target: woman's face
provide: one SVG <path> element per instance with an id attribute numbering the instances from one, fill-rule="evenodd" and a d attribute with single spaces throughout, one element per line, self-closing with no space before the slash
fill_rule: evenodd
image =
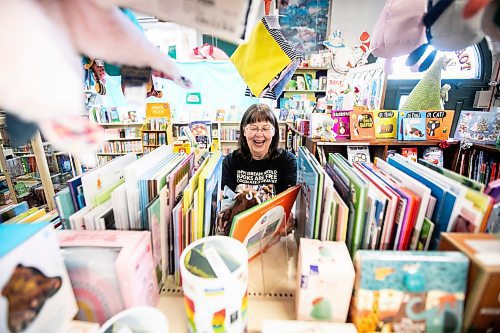
<path id="1" fill-rule="evenodd" d="M 244 134 L 251 154 L 253 159 L 258 160 L 265 158 L 269 151 L 270 144 L 275 133 L 275 128 L 270 122 L 266 121 L 252 123 L 246 125 L 244 129 Z"/>

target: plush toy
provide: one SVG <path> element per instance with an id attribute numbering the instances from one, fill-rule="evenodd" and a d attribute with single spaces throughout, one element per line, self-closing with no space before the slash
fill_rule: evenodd
<path id="1" fill-rule="evenodd" d="M 336 135 L 336 134 L 332 129 L 334 124 L 334 120 L 333 119 L 329 117 L 325 117 L 323 121 L 322 122 L 322 127 L 323 129 L 321 137 L 321 141 L 328 141 L 332 142 L 335 141 Z"/>
<path id="2" fill-rule="evenodd" d="M 246 189 L 236 195 L 234 199 L 234 205 L 230 208 L 221 213 L 221 215 L 217 224 L 217 234 L 222 234 L 228 236 L 230 232 L 233 218 L 238 214 L 261 203 L 261 201 L 258 195 L 258 192 L 250 189 Z"/>

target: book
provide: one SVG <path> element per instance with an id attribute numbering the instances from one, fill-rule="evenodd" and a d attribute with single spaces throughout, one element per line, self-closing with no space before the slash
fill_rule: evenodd
<path id="1" fill-rule="evenodd" d="M 350 115 L 350 136 L 351 140 L 370 140 L 375 139 L 375 125 L 374 121 L 373 112 L 360 107 L 355 107 Z"/>
<path id="2" fill-rule="evenodd" d="M 335 135 L 336 140 L 346 140 L 350 138 L 350 110 L 331 110 L 331 117 L 333 120 L 333 125 L 332 129 L 336 136 Z"/>
<path id="3" fill-rule="evenodd" d="M 388 110 L 372 110 L 375 120 L 375 136 L 378 140 L 378 138 L 396 138 L 397 123 L 398 115 L 398 111 Z"/>
<path id="4" fill-rule="evenodd" d="M 417 148 L 412 147 L 410 148 L 402 148 L 401 151 L 401 155 L 413 161 L 413 162 L 417 162 L 418 157 L 417 152 Z"/>
<path id="5" fill-rule="evenodd" d="M 367 146 L 353 146 L 349 145 L 348 147 L 347 145 L 347 150 L 348 160 L 351 164 L 361 162 L 370 162 L 370 156 L 369 147 Z"/>
<path id="6" fill-rule="evenodd" d="M 419 250 L 428 250 L 428 249 L 434 228 L 434 223 L 432 222 L 427 218 L 425 218 L 422 227 L 418 236 L 418 241 L 416 249 Z"/>
<path id="7" fill-rule="evenodd" d="M 373 251 L 359 250 L 354 260 L 356 275 L 355 289 L 352 310 L 352 319 L 360 331 L 375 331 L 377 327 L 391 326 L 395 332 L 460 332 L 462 323 L 469 264 L 469 259 L 460 252 L 388 251 Z M 364 323 L 369 323 L 373 329 L 365 329 Z"/>
<path id="8" fill-rule="evenodd" d="M 0 332 L 63 332 L 77 313 L 78 309 L 67 269 L 63 260 L 57 237 L 51 223 L 36 223 L 5 225 L 0 225 L 0 266 L 2 267 L 0 283 L 2 298 L 0 305 Z M 57 313 L 57 320 L 53 317 Z"/>
<path id="9" fill-rule="evenodd" d="M 426 110 L 426 119 L 427 139 L 431 139 L 446 140 L 449 138 L 451 130 L 454 117 L 454 110 L 440 110 L 432 111 Z"/>
<path id="10" fill-rule="evenodd" d="M 272 198 L 237 215 L 233 219 L 229 236 L 239 240 L 244 244 L 248 251 L 249 261 L 266 250 L 270 246 L 279 239 L 280 233 L 285 230 L 291 211 L 300 190 L 300 185 L 296 185 Z"/>
<path id="11" fill-rule="evenodd" d="M 454 138 L 460 140 L 466 139 L 476 143 L 491 144 L 495 144 L 500 136 L 500 111 L 496 110 L 490 112 L 476 111 L 470 111 L 462 110 L 455 129 Z"/>
<path id="12" fill-rule="evenodd" d="M 398 114 L 397 139 L 407 141 L 426 141 L 426 113 L 423 111 L 399 111 Z"/>

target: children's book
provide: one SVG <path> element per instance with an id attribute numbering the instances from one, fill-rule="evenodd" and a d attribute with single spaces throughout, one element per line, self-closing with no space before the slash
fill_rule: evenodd
<path id="1" fill-rule="evenodd" d="M 297 227 L 297 237 L 314 238 L 314 234 L 316 217 L 317 191 L 319 184 L 319 176 L 315 169 L 308 153 L 307 149 L 301 146 L 299 147 L 297 163 L 297 183 L 301 185 L 302 189 L 297 205 L 298 211 L 298 218 L 299 224 Z"/>
<path id="2" fill-rule="evenodd" d="M 374 119 L 373 112 L 362 108 L 358 108 L 356 106 L 350 115 L 350 136 L 351 140 L 371 140 L 375 139 L 375 124 Z"/>
<path id="3" fill-rule="evenodd" d="M 460 112 L 460 117 L 457 124 L 454 135 L 454 139 L 462 140 L 466 139 L 473 142 L 487 144 L 495 144 L 500 136 L 500 111 L 497 110 L 488 112 L 478 111 L 464 111 L 466 110 Z"/>
<path id="4" fill-rule="evenodd" d="M 354 260 L 356 275 L 354 297 L 351 305 L 352 309 L 352 319 L 360 332 L 375 331 L 377 327 L 391 327 L 394 332 L 461 332 L 468 274 L 469 270 L 469 258 L 460 252 L 422 251 L 369 251 L 359 250 Z M 366 329 L 365 323 L 371 323 L 373 329 Z"/>
<path id="5" fill-rule="evenodd" d="M 206 149 L 211 142 L 211 122 L 209 121 L 192 121 L 190 124 L 190 129 L 195 138 L 195 139 L 198 144 L 200 148 L 202 148 Z"/>
<path id="6" fill-rule="evenodd" d="M 425 111 L 399 111 L 398 121 L 397 136 L 397 140 L 412 141 L 426 141 L 426 115 Z"/>
<path id="7" fill-rule="evenodd" d="M 347 145 L 347 150 L 348 160 L 350 164 L 361 162 L 370 162 L 370 154 L 368 146 L 353 146 L 349 145 L 348 147 Z"/>
<path id="8" fill-rule="evenodd" d="M 350 138 L 350 116 L 351 110 L 331 110 L 331 117 L 333 120 L 333 125 L 332 129 L 336 136 L 336 140 L 346 140 Z"/>
<path id="9" fill-rule="evenodd" d="M 296 185 L 272 198 L 237 215 L 233 219 L 230 234 L 230 236 L 239 240 L 245 245 L 248 251 L 249 261 L 266 250 L 270 246 L 278 239 L 281 232 L 285 231 L 286 225 L 290 216 L 290 212 L 300 190 L 300 185 Z"/>
<path id="10" fill-rule="evenodd" d="M 324 126 L 324 120 L 328 118 L 329 118 L 327 114 L 321 113 L 311 113 L 309 117 L 310 121 L 310 137 L 314 139 L 315 138 L 321 138 L 324 134 L 325 129 Z"/>
<path id="11" fill-rule="evenodd" d="M 417 243 L 416 250 L 420 250 L 420 251 L 424 250 L 428 250 L 428 249 L 430 242 L 434 229 L 435 226 L 433 222 L 432 222 L 427 218 L 425 218 L 423 224 L 422 223 L 422 228 L 418 237 L 418 241 Z"/>
<path id="12" fill-rule="evenodd" d="M 417 148 L 412 147 L 410 148 L 402 148 L 401 151 L 401 155 L 409 159 L 414 162 L 417 162 L 418 157 L 417 152 Z"/>
<path id="13" fill-rule="evenodd" d="M 440 110 L 432 111 L 426 110 L 426 119 L 427 139 L 431 139 L 446 140 L 449 138 L 453 121 L 454 115 L 454 110 Z"/>
<path id="14" fill-rule="evenodd" d="M 378 140 L 378 138 L 396 138 L 397 122 L 398 116 L 398 112 L 393 110 L 372 110 L 375 120 L 375 136 Z"/>

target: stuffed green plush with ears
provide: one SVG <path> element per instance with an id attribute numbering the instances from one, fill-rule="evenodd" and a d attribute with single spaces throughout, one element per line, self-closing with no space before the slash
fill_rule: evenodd
<path id="1" fill-rule="evenodd" d="M 402 110 L 410 111 L 429 110 L 442 110 L 443 108 L 441 101 L 441 70 L 446 67 L 450 59 L 446 59 L 442 56 L 436 60 L 413 89 L 401 109 Z"/>

